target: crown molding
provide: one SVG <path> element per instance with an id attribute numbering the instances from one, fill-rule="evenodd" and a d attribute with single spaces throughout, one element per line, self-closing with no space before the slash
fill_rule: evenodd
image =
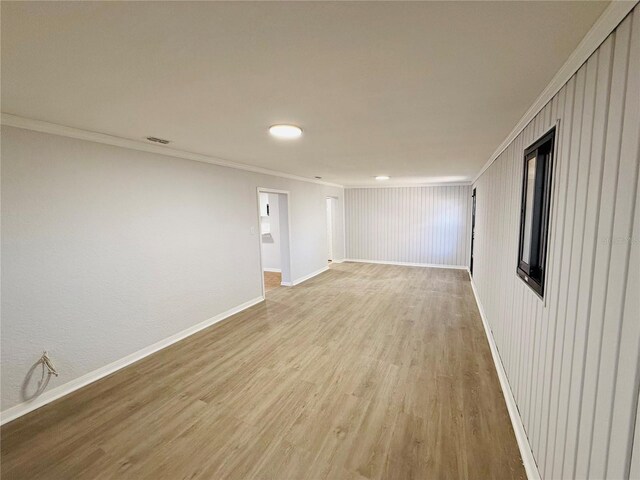
<path id="1" fill-rule="evenodd" d="M 191 160 L 246 171 L 334 187 L 343 188 L 343 185 L 304 177 L 254 166 L 229 161 L 205 155 L 153 144 L 145 143 L 141 141 L 80 129 L 28 118 L 2 112 L 1 117 L 2 125 L 73 138 L 104 144 Z"/>
<path id="2" fill-rule="evenodd" d="M 381 185 L 344 185 L 343 188 L 346 189 L 372 189 L 395 188 L 409 188 L 432 187 L 444 187 L 467 186 L 471 186 L 473 182 L 469 181 L 468 182 L 442 183 L 435 183 L 413 184 L 403 184 Z"/>
<path id="3" fill-rule="evenodd" d="M 471 183 L 475 183 L 497 158 L 512 142 L 570 79 L 633 9 L 640 0 L 613 0 L 587 33 L 561 68 L 516 125 L 506 138 L 498 147 L 475 177 Z"/>

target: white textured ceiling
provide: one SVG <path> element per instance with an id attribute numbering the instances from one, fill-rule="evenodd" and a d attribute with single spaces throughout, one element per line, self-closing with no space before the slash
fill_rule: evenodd
<path id="1" fill-rule="evenodd" d="M 292 3 L 270 2 L 2 2 L 2 112 L 137 140 L 150 135 L 172 140 L 170 147 L 307 177 L 322 176 L 324 180 L 349 185 L 372 184 L 374 175 L 389 174 L 395 184 L 470 180 L 562 65 L 604 9 L 608 2 L 306 2 Z M 294 123 L 305 129 L 302 139 L 285 142 L 268 137 L 267 126 L 281 122 Z"/>

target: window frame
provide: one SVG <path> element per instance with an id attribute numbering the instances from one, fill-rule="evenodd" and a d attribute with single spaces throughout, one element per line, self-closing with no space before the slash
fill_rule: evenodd
<path id="1" fill-rule="evenodd" d="M 516 271 L 518 275 L 540 298 L 544 298 L 546 274 L 546 267 L 549 237 L 550 206 L 552 202 L 553 180 L 553 171 L 556 143 L 556 126 L 554 126 L 531 145 L 524 150 L 520 218 L 519 245 Z M 526 206 L 528 185 L 528 163 L 532 158 L 536 158 L 536 169 L 531 216 L 531 228 L 529 242 L 529 263 L 522 260 L 525 235 Z M 537 253 L 537 262 L 531 262 L 532 252 Z"/>

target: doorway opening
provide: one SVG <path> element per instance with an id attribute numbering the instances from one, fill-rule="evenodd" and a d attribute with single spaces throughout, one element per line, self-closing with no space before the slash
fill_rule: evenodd
<path id="1" fill-rule="evenodd" d="M 327 258 L 329 264 L 333 262 L 334 258 L 336 235 L 335 221 L 336 217 L 336 204 L 337 200 L 333 197 L 327 197 L 326 200 L 327 229 Z"/>
<path id="2" fill-rule="evenodd" d="M 261 273 L 262 290 L 263 296 L 281 286 L 292 286 L 290 260 L 289 197 L 289 192 L 258 187 L 257 193 L 258 197 L 259 218 Z"/>
<path id="3" fill-rule="evenodd" d="M 474 188 L 472 192 L 472 208 L 471 231 L 471 245 L 470 260 L 469 271 L 471 276 L 473 276 L 474 245 L 475 229 L 476 205 L 476 189 Z"/>

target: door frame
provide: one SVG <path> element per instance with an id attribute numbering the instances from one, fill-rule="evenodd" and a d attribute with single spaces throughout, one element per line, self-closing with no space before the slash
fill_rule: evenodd
<path id="1" fill-rule="evenodd" d="M 474 249 L 475 229 L 476 217 L 476 186 L 472 190 L 472 202 L 471 209 L 472 207 L 471 216 L 471 244 L 470 259 L 469 272 L 472 277 L 473 275 L 473 271 Z"/>
<path id="2" fill-rule="evenodd" d="M 337 204 L 338 198 L 333 196 L 326 196 L 325 201 L 325 213 L 327 223 L 326 228 L 327 234 L 331 229 L 331 238 L 328 238 L 329 246 L 328 253 L 331 252 L 331 259 L 329 259 L 332 263 L 335 262 L 335 241 L 334 243 L 335 235 L 336 218 L 335 211 L 337 208 Z M 327 213 L 329 204 L 331 208 L 330 218 Z"/>
<path id="3" fill-rule="evenodd" d="M 260 193 L 271 193 L 285 196 L 286 200 L 287 214 L 287 229 L 288 251 L 287 260 L 283 259 L 281 254 L 281 274 L 286 270 L 283 267 L 286 260 L 288 264 L 289 282 L 284 282 L 284 276 L 281 277 L 281 286 L 292 286 L 291 257 L 291 220 L 290 197 L 290 192 L 286 190 L 281 190 L 264 187 L 257 187 L 256 192 L 256 206 L 258 230 L 257 229 L 259 255 L 260 261 L 259 265 L 260 269 L 260 277 L 263 299 L 266 298 L 263 261 L 261 224 L 260 205 Z"/>

